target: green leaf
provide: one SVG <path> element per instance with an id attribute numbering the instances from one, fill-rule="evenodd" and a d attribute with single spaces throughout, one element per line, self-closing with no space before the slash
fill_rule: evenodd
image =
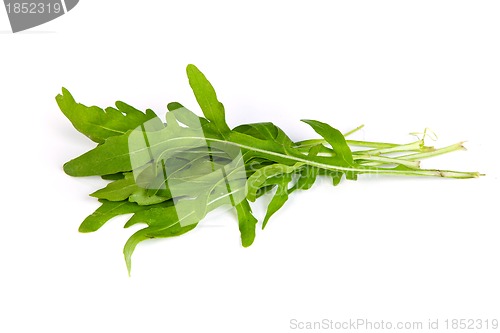
<path id="1" fill-rule="evenodd" d="M 284 174 L 278 178 L 277 189 L 270 203 L 269 203 L 267 211 L 263 222 L 262 229 L 264 229 L 268 222 L 271 216 L 279 210 L 284 204 L 288 199 L 289 192 L 288 187 L 292 179 L 292 174 Z"/>
<path id="2" fill-rule="evenodd" d="M 255 228 L 257 223 L 257 219 L 253 216 L 250 205 L 246 199 L 245 199 L 234 206 L 236 208 L 239 225 L 239 228 L 241 236 L 241 241 L 243 246 L 246 247 L 251 246 L 255 238 Z"/>
<path id="3" fill-rule="evenodd" d="M 333 150 L 337 155 L 330 157 L 335 164 L 348 168 L 358 168 L 357 164 L 353 161 L 352 153 L 342 133 L 328 124 L 314 120 L 301 120 L 308 124 L 330 144 Z M 347 178 L 353 180 L 357 179 L 357 173 L 353 171 L 347 172 L 345 172 Z"/>
<path id="4" fill-rule="evenodd" d="M 202 72 L 194 65 L 190 64 L 187 67 L 186 71 L 188 76 L 189 82 L 198 103 L 206 119 L 215 125 L 220 134 L 224 137 L 230 130 L 225 119 L 225 112 L 223 104 L 218 101 L 216 93 L 213 87 Z"/>
<path id="5" fill-rule="evenodd" d="M 277 126 L 270 122 L 261 123 L 245 124 L 236 127 L 232 130 L 234 131 L 248 135 L 261 140 L 273 141 L 274 142 L 284 146 L 291 146 L 295 143 L 286 135 L 284 131 Z"/>
<path id="6" fill-rule="evenodd" d="M 124 247 L 123 252 L 128 272 L 130 276 L 132 265 L 131 258 L 138 244 L 145 240 L 155 238 L 165 238 L 179 236 L 184 234 L 194 229 L 197 224 L 193 224 L 185 226 L 181 226 L 175 218 L 170 218 L 170 216 L 166 215 L 164 211 L 159 211 L 160 216 L 164 223 L 158 223 L 135 232 L 127 241 Z M 145 212 L 154 215 L 158 214 L 154 208 Z"/>
<path id="7" fill-rule="evenodd" d="M 133 129 L 147 121 L 158 117 L 152 110 L 148 110 L 144 113 L 123 102 L 116 102 L 116 109 L 111 107 L 104 110 L 96 106 L 89 107 L 76 102 L 73 97 L 67 89 L 62 88 L 62 94 L 56 95 L 56 100 L 61 110 L 77 130 L 95 142 L 102 143 L 107 139 L 113 136 L 122 135 L 128 131 Z"/>
<path id="8" fill-rule="evenodd" d="M 102 200 L 99 200 L 102 204 L 96 211 L 85 219 L 79 227 L 79 231 L 83 233 L 93 232 L 97 230 L 101 227 L 108 221 L 112 218 L 120 215 L 134 213 L 146 209 L 134 203 L 126 201 L 114 202 L 100 199 Z"/>
<path id="9" fill-rule="evenodd" d="M 194 113 L 186 108 L 178 102 L 172 102 L 167 105 L 168 111 L 175 111 L 175 117 L 178 121 L 187 126 L 193 128 L 199 128 L 208 124 L 208 120 L 202 117 L 199 117 Z"/>
<path id="10" fill-rule="evenodd" d="M 114 181 L 110 183 L 104 188 L 97 191 L 91 194 L 91 196 L 101 199 L 105 199 L 111 201 L 118 201 L 127 200 L 133 193 L 138 191 L 140 189 L 135 182 L 134 178 L 132 173 L 126 173 L 123 179 L 119 179 Z"/>
<path id="11" fill-rule="evenodd" d="M 155 205 L 149 208 L 144 209 L 139 211 L 130 218 L 125 225 L 125 228 L 128 228 L 136 224 L 142 223 L 149 226 L 166 224 L 170 225 L 173 220 L 178 224 L 180 223 L 176 209 L 173 201 L 169 201 L 160 205 Z"/>
<path id="12" fill-rule="evenodd" d="M 138 187 L 134 192 L 130 194 L 129 201 L 134 202 L 140 205 L 152 205 L 160 203 L 171 199 L 171 196 L 161 196 L 154 194 L 149 194 L 147 190 L 143 188 Z"/>
<path id="13" fill-rule="evenodd" d="M 335 186 L 339 185 L 341 181 L 343 174 L 344 173 L 340 171 L 336 171 L 326 170 L 320 169 L 318 172 L 319 175 L 326 176 L 330 177 L 332 180 L 332 184 Z"/>
<path id="14" fill-rule="evenodd" d="M 288 194 L 292 193 L 296 189 L 306 190 L 311 188 L 315 182 L 320 170 L 319 168 L 307 165 L 304 165 L 298 173 L 298 178 L 295 184 L 288 192 Z M 321 144 L 309 148 L 308 156 L 313 157 L 317 156 L 325 147 Z"/>
<path id="15" fill-rule="evenodd" d="M 170 201 L 152 207 L 154 208 L 140 210 L 129 219 L 125 226 L 126 228 L 139 223 L 144 223 L 149 226 L 138 231 L 129 238 L 123 250 L 127 267 L 130 275 L 131 267 L 131 257 L 137 245 L 143 241 L 152 238 L 162 238 L 178 236 L 183 234 L 195 228 L 199 222 L 205 215 L 201 216 L 185 201 L 174 202 Z M 255 225 L 256 221 L 252 221 L 251 209 L 243 203 L 237 207 L 240 224 L 240 229 L 243 229 L 242 234 L 242 243 L 250 245 L 255 235 Z M 215 192 L 210 195 L 204 214 L 222 205 L 227 204 L 226 193 L 219 193 Z M 229 195 L 238 196 L 238 192 L 243 192 L 243 188 L 238 188 Z M 252 223 L 253 225 L 253 236 L 252 233 Z M 189 210 L 188 214 L 185 213 Z"/>
<path id="16" fill-rule="evenodd" d="M 296 189 L 306 190 L 311 188 L 315 182 L 320 169 L 319 169 L 315 167 L 306 166 L 302 168 L 301 168 L 300 172 L 299 172 L 297 181 L 293 188 L 290 190 L 292 191 Z"/>
<path id="17" fill-rule="evenodd" d="M 352 153 L 342 133 L 336 129 L 325 123 L 314 120 L 301 120 L 309 125 L 330 144 L 332 148 L 337 154 L 340 159 L 344 160 L 346 165 L 354 165 L 354 161 L 352 155 Z"/>
<path id="18" fill-rule="evenodd" d="M 265 183 L 267 179 L 285 174 L 292 174 L 299 168 L 304 164 L 300 163 L 297 163 L 293 166 L 289 166 L 281 164 L 276 163 L 259 169 L 247 179 L 247 199 L 253 202 L 256 200 L 258 190 L 263 186 L 270 185 Z"/>
<path id="19" fill-rule="evenodd" d="M 102 144 L 82 155 L 64 164 L 64 170 L 66 174 L 77 177 L 98 175 L 99 176 L 131 171 L 132 169 L 128 145 L 129 140 L 129 132 L 122 135 L 110 137 Z"/>

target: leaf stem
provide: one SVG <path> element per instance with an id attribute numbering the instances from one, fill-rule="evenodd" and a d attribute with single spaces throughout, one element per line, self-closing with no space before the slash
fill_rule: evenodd
<path id="1" fill-rule="evenodd" d="M 412 154 L 398 157 L 398 159 L 411 160 L 418 160 L 432 157 L 437 156 L 451 152 L 461 150 L 465 150 L 467 149 L 463 146 L 463 142 L 460 142 L 449 146 L 437 149 L 430 151 Z"/>
<path id="2" fill-rule="evenodd" d="M 448 153 L 461 150 L 467 150 L 463 145 L 463 141 L 458 143 L 454 144 L 446 147 L 435 149 L 431 151 L 416 153 L 395 157 L 392 159 L 396 160 L 391 164 L 402 164 L 401 161 L 419 161 L 422 159 L 430 158 L 436 156 L 442 155 Z M 367 161 L 361 163 L 362 165 L 367 166 L 378 166 L 382 165 L 387 164 L 382 161 L 378 161 L 372 157 L 363 159 Z M 353 153 L 354 158 L 357 158 L 358 154 L 354 155 Z"/>
<path id="3" fill-rule="evenodd" d="M 350 145 L 363 147 L 380 148 L 391 148 L 396 147 L 401 145 L 399 144 L 391 143 L 375 142 L 355 140 L 345 140 Z M 300 148 L 311 147 L 320 144 L 328 144 L 327 140 L 321 139 L 311 139 L 307 140 L 299 141 L 295 143 L 294 148 Z"/>
<path id="4" fill-rule="evenodd" d="M 346 137 L 360 130 L 364 127 L 364 124 L 361 125 L 343 134 L 344 136 L 345 137 Z"/>
<path id="5" fill-rule="evenodd" d="M 410 152 L 412 151 L 417 152 L 421 152 L 434 151 L 434 147 L 428 147 L 423 145 L 423 141 L 419 140 L 411 143 L 398 145 L 393 147 L 365 150 L 354 151 L 353 154 L 363 154 L 378 155 L 391 153 L 402 152 Z"/>
<path id="6" fill-rule="evenodd" d="M 383 148 L 393 148 L 401 145 L 399 144 L 392 143 L 378 142 L 365 141 L 355 140 L 346 140 L 346 142 L 350 145 L 354 146 L 367 147 L 382 149 Z"/>
<path id="7" fill-rule="evenodd" d="M 256 146 L 248 146 L 244 144 L 232 141 L 228 141 L 211 138 L 204 138 L 207 140 L 225 143 L 239 147 L 239 148 L 257 152 L 267 155 L 274 156 L 281 159 L 290 160 L 295 162 L 299 162 L 318 168 L 332 171 L 351 172 L 363 174 L 397 175 L 404 176 L 428 176 L 452 178 L 476 178 L 480 176 L 480 172 L 461 172 L 449 170 L 425 169 L 404 170 L 400 169 L 378 168 L 367 168 L 360 165 L 359 167 L 346 167 L 327 164 L 306 159 L 301 157 L 288 155 L 282 153 L 259 148 Z"/>
<path id="8" fill-rule="evenodd" d="M 420 161 L 414 160 L 407 160 L 396 158 L 381 156 L 376 155 L 374 156 L 367 154 L 363 155 L 353 155 L 353 159 L 361 163 L 366 166 L 373 166 L 387 164 L 393 164 L 402 165 L 406 166 L 410 168 L 418 169 L 420 165 Z M 372 164 L 363 164 L 363 161 L 359 161 L 357 160 L 362 160 L 372 162 L 376 162 Z"/>

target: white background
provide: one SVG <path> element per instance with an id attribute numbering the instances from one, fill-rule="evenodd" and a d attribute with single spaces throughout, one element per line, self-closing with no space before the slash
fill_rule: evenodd
<path id="1" fill-rule="evenodd" d="M 0 9 L 0 105 L 1 119 L 0 332 L 291 332 L 290 319 L 303 321 L 365 319 L 376 321 L 425 321 L 440 318 L 500 319 L 500 294 L 498 192 L 499 187 L 498 116 L 500 105 L 500 1 L 145 1 L 81 1 L 72 11 L 58 19 L 20 34 L 11 34 L 5 10 Z M 125 241 L 135 230 L 121 228 L 126 219 L 115 219 L 93 234 L 78 234 L 79 223 L 99 205 L 87 195 L 105 184 L 99 178 L 77 179 L 64 175 L 61 164 L 93 147 L 93 143 L 74 130 L 58 109 L 54 99 L 64 85 L 83 103 L 105 107 L 120 99 L 142 109 L 149 107 L 164 115 L 167 102 L 177 100 L 199 113 L 185 76 L 185 65 L 195 63 L 212 82 L 225 106 L 231 127 L 243 122 L 274 121 L 297 140 L 315 135 L 300 118 L 321 119 L 344 131 L 363 123 L 367 127 L 354 137 L 360 139 L 408 142 L 415 139 L 407 134 L 429 127 L 439 134 L 438 146 L 465 140 L 469 150 L 426 161 L 423 166 L 484 172 L 488 176 L 470 180 L 361 177 L 357 182 L 345 181 L 335 189 L 324 180 L 308 191 L 295 194 L 248 249 L 241 248 L 236 220 L 230 212 L 207 218 L 196 231 L 176 239 L 143 242 L 134 253 L 132 277 L 128 278 L 121 250 Z M 253 206 L 260 220 L 265 215 L 261 203 Z"/>

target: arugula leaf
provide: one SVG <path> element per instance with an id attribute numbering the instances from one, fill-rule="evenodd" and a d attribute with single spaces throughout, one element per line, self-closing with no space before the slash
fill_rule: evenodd
<path id="1" fill-rule="evenodd" d="M 131 270 L 131 257 L 137 245 L 143 241 L 152 238 L 165 238 L 177 236 L 184 234 L 196 227 L 201 219 L 209 212 L 227 203 L 227 193 L 220 193 L 214 192 L 210 196 L 202 216 L 197 212 L 193 210 L 186 213 L 190 206 L 186 201 L 181 201 L 170 206 L 159 206 L 149 209 L 142 210 L 138 212 L 126 223 L 125 227 L 127 228 L 138 223 L 144 223 L 148 225 L 147 227 L 138 231 L 132 235 L 126 243 L 123 250 L 129 275 Z M 252 243 L 255 236 L 255 219 L 251 214 L 251 210 L 247 202 L 242 202 L 236 206 L 237 211 L 240 221 L 240 228 L 242 235 L 242 244 L 247 247 Z M 228 196 L 237 196 L 244 190 L 240 187 L 231 191 Z"/>
<path id="2" fill-rule="evenodd" d="M 331 145 L 333 149 L 338 155 L 341 158 L 348 164 L 354 164 L 352 153 L 344 137 L 341 132 L 327 124 L 319 121 L 313 120 L 301 120 L 309 125 Z"/>
<path id="3" fill-rule="evenodd" d="M 268 222 L 271 216 L 279 210 L 284 204 L 288 200 L 289 190 L 288 188 L 289 184 L 292 180 L 292 175 L 289 173 L 283 175 L 277 179 L 277 189 L 271 201 L 268 206 L 268 208 L 262 225 L 262 229 L 264 229 Z"/>
<path id="4" fill-rule="evenodd" d="M 263 123 L 244 124 L 236 127 L 232 130 L 234 131 L 251 136 L 258 139 L 263 140 L 272 141 L 280 145 L 290 147 L 294 144 L 292 140 L 287 136 L 283 130 L 274 124 L 270 122 Z"/>
<path id="5" fill-rule="evenodd" d="M 155 238 L 165 238 L 179 236 L 193 230 L 198 224 L 192 224 L 185 226 L 180 225 L 175 217 L 175 210 L 166 208 L 164 209 L 156 209 L 154 208 L 143 212 L 147 215 L 144 219 L 153 219 L 156 217 L 161 218 L 164 223 L 157 223 L 135 232 L 127 241 L 124 247 L 123 252 L 129 276 L 131 272 L 131 258 L 134 251 L 139 243 L 145 240 Z"/>
<path id="6" fill-rule="evenodd" d="M 338 156 L 331 156 L 332 161 L 338 165 L 354 169 L 358 167 L 354 161 L 352 155 L 352 153 L 344 137 L 341 132 L 336 129 L 325 123 L 314 120 L 301 120 L 309 125 L 330 144 L 332 148 Z M 347 179 L 356 180 L 356 172 L 348 170 L 345 172 Z"/>
<path id="7" fill-rule="evenodd" d="M 202 117 L 198 117 L 196 114 L 186 108 L 181 104 L 177 102 L 172 102 L 167 105 L 167 109 L 170 111 L 174 111 L 175 117 L 180 123 L 184 124 L 189 127 L 198 128 L 208 124 L 209 123 L 207 119 Z"/>
<path id="8" fill-rule="evenodd" d="M 213 87 L 202 72 L 194 65 L 188 65 L 186 70 L 190 85 L 198 103 L 207 120 L 214 124 L 221 135 L 224 136 L 231 131 L 230 130 L 225 120 L 225 112 L 223 104 L 217 100 L 217 96 Z"/>
<path id="9" fill-rule="evenodd" d="M 56 95 L 56 100 L 61 110 L 77 130 L 88 137 L 93 141 L 98 143 L 102 143 L 110 137 L 123 134 L 133 129 L 147 121 L 158 117 L 153 111 L 149 109 L 144 113 L 123 102 L 116 102 L 116 109 L 110 107 L 104 110 L 96 106 L 88 107 L 82 104 L 76 102 L 70 92 L 66 89 L 62 87 L 62 94 Z"/>
<path id="10" fill-rule="evenodd" d="M 104 188 L 97 191 L 89 195 L 99 199 L 103 199 L 111 201 L 120 201 L 128 199 L 134 192 L 138 192 L 139 188 L 135 182 L 132 172 L 126 172 L 123 178 L 116 180 L 110 183 Z"/>
<path id="11" fill-rule="evenodd" d="M 115 174 L 121 172 L 127 172 L 132 171 L 132 167 L 129 153 L 128 142 L 128 138 L 129 132 L 122 135 L 110 137 L 102 144 L 82 155 L 64 164 L 63 168 L 66 174 L 77 177 L 87 176 Z"/>
<path id="12" fill-rule="evenodd" d="M 255 236 L 255 228 L 257 223 L 257 219 L 253 216 L 251 208 L 247 200 L 245 199 L 233 206 L 236 208 L 239 225 L 239 228 L 241 236 L 241 241 L 243 246 L 246 247 L 250 246 L 254 242 Z"/>
<path id="13" fill-rule="evenodd" d="M 79 231 L 83 233 L 93 232 L 97 230 L 101 227 L 108 221 L 112 218 L 120 215 L 134 213 L 138 212 L 146 208 L 130 202 L 126 201 L 121 201 L 115 202 L 101 199 L 99 200 L 102 204 L 95 212 L 87 217 L 82 223 L 79 228 Z"/>
<path id="14" fill-rule="evenodd" d="M 281 176 L 285 174 L 293 174 L 297 170 L 304 164 L 300 163 L 297 163 L 293 166 L 289 166 L 281 164 L 276 163 L 259 169 L 249 177 L 246 184 L 247 188 L 247 198 L 252 202 L 256 200 L 258 191 L 262 186 L 271 185 L 267 183 L 266 184 L 266 180 L 273 178 L 277 176 Z"/>
<path id="15" fill-rule="evenodd" d="M 306 166 L 302 167 L 298 173 L 298 178 L 294 186 L 288 190 L 288 194 L 292 193 L 296 189 L 306 190 L 311 188 L 315 182 L 318 175 L 321 169 L 314 167 L 306 165 Z M 308 155 L 312 157 L 317 156 L 324 147 L 321 143 L 320 145 L 312 146 L 309 150 Z"/>
<path id="16" fill-rule="evenodd" d="M 152 205 L 166 201 L 172 199 L 171 196 L 162 196 L 154 194 L 150 194 L 146 189 L 140 188 L 139 189 L 130 195 L 129 200 L 130 202 L 134 202 L 142 206 L 145 205 Z"/>

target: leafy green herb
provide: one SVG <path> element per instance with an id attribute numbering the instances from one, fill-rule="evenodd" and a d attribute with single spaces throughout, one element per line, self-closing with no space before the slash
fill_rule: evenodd
<path id="1" fill-rule="evenodd" d="M 131 257 L 137 245 L 145 239 L 177 236 L 194 229 L 209 212 L 221 206 L 232 207 L 236 210 L 242 245 L 246 247 L 253 243 L 258 220 L 253 214 L 249 203 L 266 193 L 274 191 L 262 224 L 263 229 L 275 213 L 283 207 L 292 191 L 311 189 L 318 176 L 330 177 L 334 185 L 338 185 L 343 177 L 355 181 L 359 175 L 370 173 L 401 176 L 431 176 L 453 178 L 473 178 L 481 175 L 476 172 L 465 172 L 420 168 L 419 160 L 462 149 L 462 143 L 438 149 L 424 145 L 424 138 L 408 144 L 400 144 L 349 140 L 345 138 L 362 127 L 357 128 L 345 134 L 325 123 L 314 120 L 302 120 L 322 138 L 295 142 L 273 123 L 243 124 L 231 129 L 226 122 L 224 106 L 218 99 L 213 87 L 203 74 L 193 65 L 188 65 L 186 74 L 204 117 L 200 117 L 177 102 L 168 103 L 165 123 L 150 109 L 144 113 L 123 102 L 117 102 L 115 108 L 90 107 L 77 103 L 66 89 L 55 98 L 60 108 L 76 129 L 98 144 L 95 148 L 65 164 L 64 171 L 71 176 L 99 176 L 112 182 L 91 194 L 103 204 L 80 225 L 80 232 L 94 232 L 115 216 L 133 214 L 124 227 L 143 222 L 147 226 L 133 234 L 124 246 L 124 254 L 129 274 L 131 269 Z M 357 151 L 350 147 L 361 147 Z"/>
<path id="2" fill-rule="evenodd" d="M 61 110 L 64 114 L 72 123 L 75 128 L 95 142 L 102 143 L 107 139 L 113 136 L 121 135 L 151 119 L 155 118 L 159 120 L 156 115 L 152 110 L 148 110 L 144 113 L 123 102 L 117 101 L 116 108 L 109 107 L 104 110 L 96 106 L 88 107 L 80 103 L 76 103 L 73 97 L 67 89 L 63 88 L 62 94 L 57 96 L 56 100 Z"/>

